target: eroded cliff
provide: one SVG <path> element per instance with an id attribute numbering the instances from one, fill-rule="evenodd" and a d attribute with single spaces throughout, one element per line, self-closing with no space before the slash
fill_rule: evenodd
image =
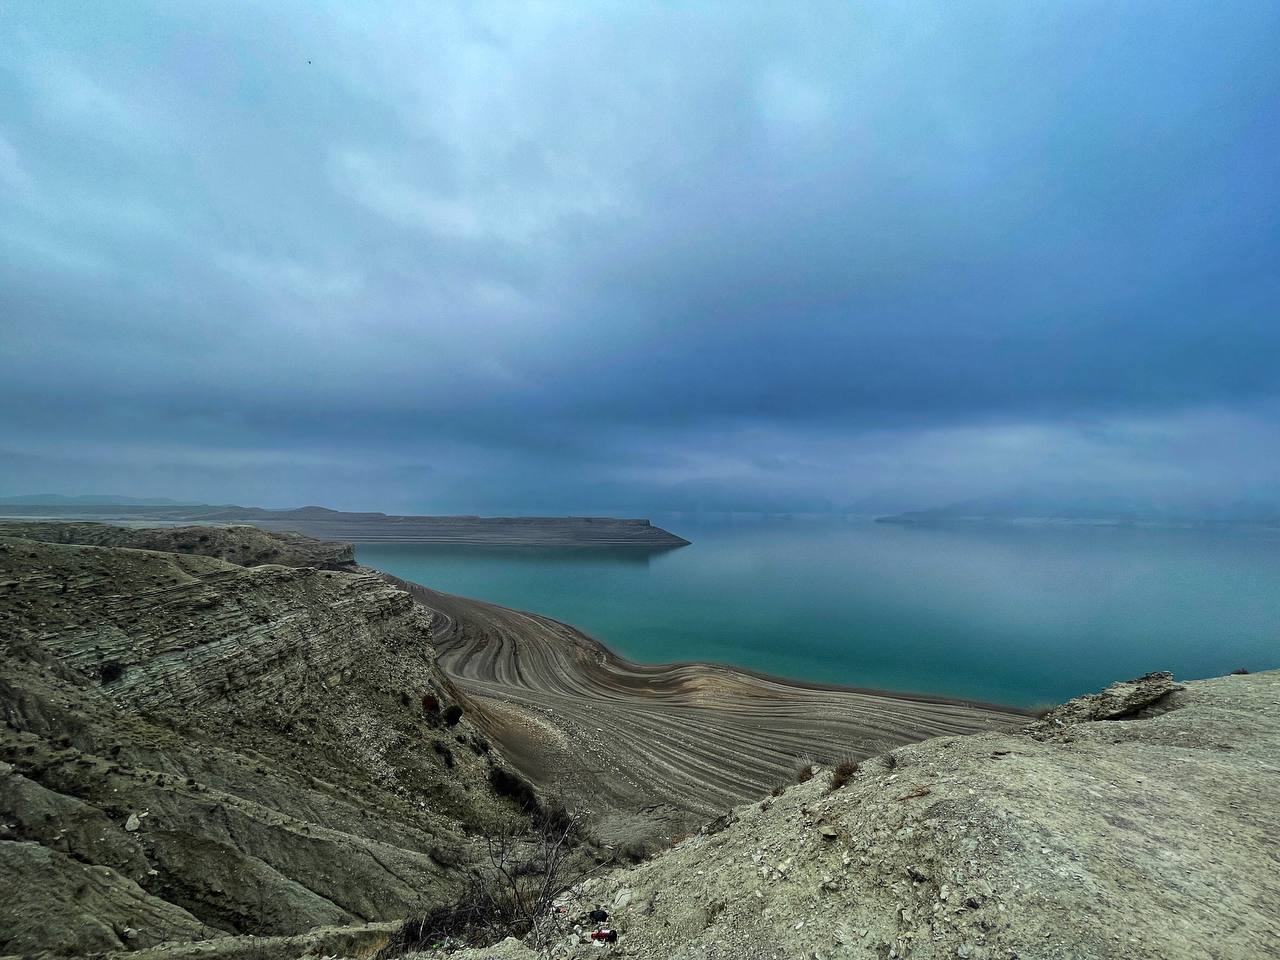
<path id="1" fill-rule="evenodd" d="M 460 694 L 439 670 L 426 639 L 430 616 L 404 593 L 369 574 L 276 565 L 245 566 L 205 556 L 46 541 L 109 534 L 42 530 L 45 541 L 0 537 L 0 761 L 0 953 L 79 953 L 238 933 L 292 934 L 314 927 L 400 917 L 450 891 L 459 869 L 472 859 L 470 835 L 517 813 L 511 802 L 493 794 L 489 777 L 502 758 L 472 727 Z M 241 556 L 246 539 L 268 535 L 201 527 L 201 553 Z M 297 562 L 317 559 L 315 549 L 291 553 L 286 541 L 275 555 Z"/>

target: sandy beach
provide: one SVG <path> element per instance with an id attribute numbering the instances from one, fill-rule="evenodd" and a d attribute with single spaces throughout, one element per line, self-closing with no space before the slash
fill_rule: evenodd
<path id="1" fill-rule="evenodd" d="M 767 794 L 776 785 L 793 782 L 804 764 L 859 759 L 930 737 L 1017 728 L 1026 723 L 1030 714 L 1010 708 L 924 696 L 801 683 L 711 663 L 644 665 L 624 660 L 578 629 L 545 617 L 445 594 L 389 576 L 433 612 L 432 637 L 442 668 L 484 715 L 478 722 L 541 788 L 583 801 L 597 813 L 601 837 L 617 840 L 645 834 L 679 835 L 738 804 Z"/>

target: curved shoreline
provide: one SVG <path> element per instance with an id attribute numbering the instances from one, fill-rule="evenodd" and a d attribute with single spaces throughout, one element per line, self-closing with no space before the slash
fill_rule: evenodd
<path id="1" fill-rule="evenodd" d="M 903 701 L 960 706 L 986 711 L 1024 716 L 1029 719 L 1036 719 L 1047 713 L 1047 708 L 1022 707 L 990 701 L 917 691 L 904 691 L 887 688 L 868 687 L 789 677 L 750 667 L 714 660 L 680 660 L 653 662 L 632 660 L 619 653 L 598 638 L 571 624 L 549 616 L 506 606 L 477 598 L 444 593 L 375 568 L 368 568 L 414 595 L 415 591 L 501 610 L 517 615 L 534 617 L 573 633 L 579 640 L 593 646 L 609 663 L 636 673 L 652 672 L 662 674 L 688 669 L 739 674 L 773 685 L 808 690 L 855 694 Z"/>
<path id="2" fill-rule="evenodd" d="M 652 665 L 631 662 L 572 626 L 542 616 L 443 593 L 382 572 L 433 613 L 432 638 L 442 668 L 478 709 L 477 719 L 512 760 L 542 788 L 578 799 L 595 810 L 601 836 L 615 839 L 642 834 L 676 835 L 735 805 L 757 798 L 779 783 L 791 782 L 804 763 L 860 759 L 929 737 L 1018 728 L 1035 715 L 1032 711 L 947 698 L 801 682 L 719 663 L 691 662 Z"/>

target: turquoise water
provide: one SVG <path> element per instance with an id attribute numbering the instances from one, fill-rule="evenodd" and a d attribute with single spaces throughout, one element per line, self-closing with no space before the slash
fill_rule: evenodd
<path id="1" fill-rule="evenodd" d="M 1033 527 L 939 530 L 906 528 L 861 521 L 806 520 L 723 524 L 654 519 L 695 542 L 691 546 L 656 554 L 629 548 L 555 549 L 386 544 L 357 545 L 359 561 L 434 588 L 544 614 L 577 626 L 629 659 L 641 661 L 715 660 L 800 679 L 971 698 L 1024 706 L 1052 703 L 1149 670 L 1168 669 L 1184 679 L 1218 675 L 1242 666 L 1252 670 L 1280 667 L 1280 540 L 1261 536 L 1104 528 Z"/>

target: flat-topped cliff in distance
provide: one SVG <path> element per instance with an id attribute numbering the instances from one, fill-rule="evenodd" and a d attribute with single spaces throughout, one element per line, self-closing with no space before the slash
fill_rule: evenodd
<path id="1" fill-rule="evenodd" d="M 0 502 L 0 516 L 68 520 L 72 519 L 155 524 L 247 524 L 272 532 L 294 532 L 321 539 L 355 542 L 388 542 L 542 546 L 633 546 L 662 549 L 687 545 L 689 541 L 652 524 L 649 520 L 602 517 L 510 517 L 390 515 L 379 512 L 342 512 L 314 505 L 283 511 L 233 505 L 205 505 L 57 502 L 43 503 L 16 502 Z"/>

